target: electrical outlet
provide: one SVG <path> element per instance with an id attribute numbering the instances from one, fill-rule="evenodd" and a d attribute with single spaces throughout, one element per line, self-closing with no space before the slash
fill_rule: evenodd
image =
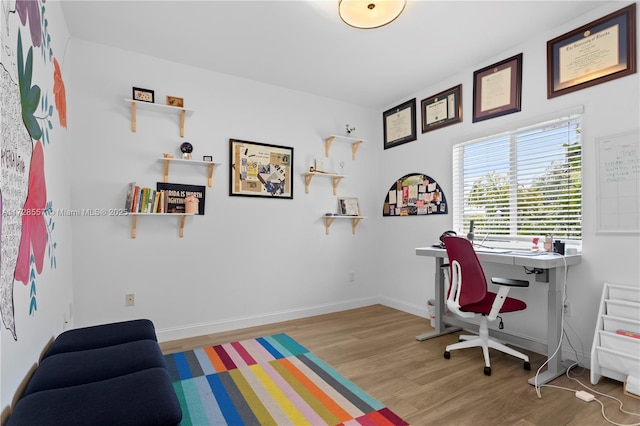
<path id="1" fill-rule="evenodd" d="M 563 315 L 566 317 L 571 317 L 571 306 L 569 302 L 565 302 L 563 306 Z"/>
<path id="2" fill-rule="evenodd" d="M 135 298 L 134 294 L 130 293 L 132 294 L 126 294 L 125 297 L 125 306 L 129 307 L 130 306 L 134 306 L 135 302 Z"/>

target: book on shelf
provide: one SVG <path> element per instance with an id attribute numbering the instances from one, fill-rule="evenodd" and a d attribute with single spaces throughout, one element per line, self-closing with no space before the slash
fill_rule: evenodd
<path id="1" fill-rule="evenodd" d="M 130 182 L 128 185 L 126 194 L 125 207 L 125 211 L 130 212 L 132 211 L 133 199 L 135 187 L 136 187 L 135 182 Z"/>
<path id="2" fill-rule="evenodd" d="M 137 213 L 163 213 L 167 212 L 167 206 L 166 197 L 163 191 L 159 191 L 149 187 L 140 187 L 133 182 L 133 186 L 129 183 L 127 190 L 127 195 L 125 203 L 125 208 L 128 212 Z"/>
<path id="3" fill-rule="evenodd" d="M 136 185 L 134 188 L 134 193 L 130 211 L 133 212 L 138 212 L 138 208 L 140 193 L 141 188 L 140 187 Z"/>

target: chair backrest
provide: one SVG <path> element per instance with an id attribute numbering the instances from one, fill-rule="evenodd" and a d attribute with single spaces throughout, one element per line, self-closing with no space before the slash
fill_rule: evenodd
<path id="1" fill-rule="evenodd" d="M 469 304 L 476 303 L 484 299 L 487 293 L 487 283 L 483 269 L 473 247 L 471 242 L 465 238 L 457 236 L 449 236 L 444 238 L 445 247 L 450 265 L 450 278 L 451 280 L 447 302 L 449 309 L 459 312 L 459 308 Z"/>

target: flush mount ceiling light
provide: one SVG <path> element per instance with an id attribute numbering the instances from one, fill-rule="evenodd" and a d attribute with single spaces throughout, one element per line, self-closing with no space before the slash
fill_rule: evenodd
<path id="1" fill-rule="evenodd" d="M 406 0 L 339 0 L 338 8 L 341 19 L 347 24 L 353 27 L 363 29 L 368 29 L 377 28 L 388 24 L 397 18 L 405 8 Z"/>

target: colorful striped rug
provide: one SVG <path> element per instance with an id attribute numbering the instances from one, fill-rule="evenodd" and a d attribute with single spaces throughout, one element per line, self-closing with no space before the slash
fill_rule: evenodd
<path id="1" fill-rule="evenodd" d="M 270 336 L 213 346 L 164 356 L 183 411 L 182 426 L 227 425 L 367 425 L 408 425 L 403 420 L 311 353 L 286 334 Z"/>

